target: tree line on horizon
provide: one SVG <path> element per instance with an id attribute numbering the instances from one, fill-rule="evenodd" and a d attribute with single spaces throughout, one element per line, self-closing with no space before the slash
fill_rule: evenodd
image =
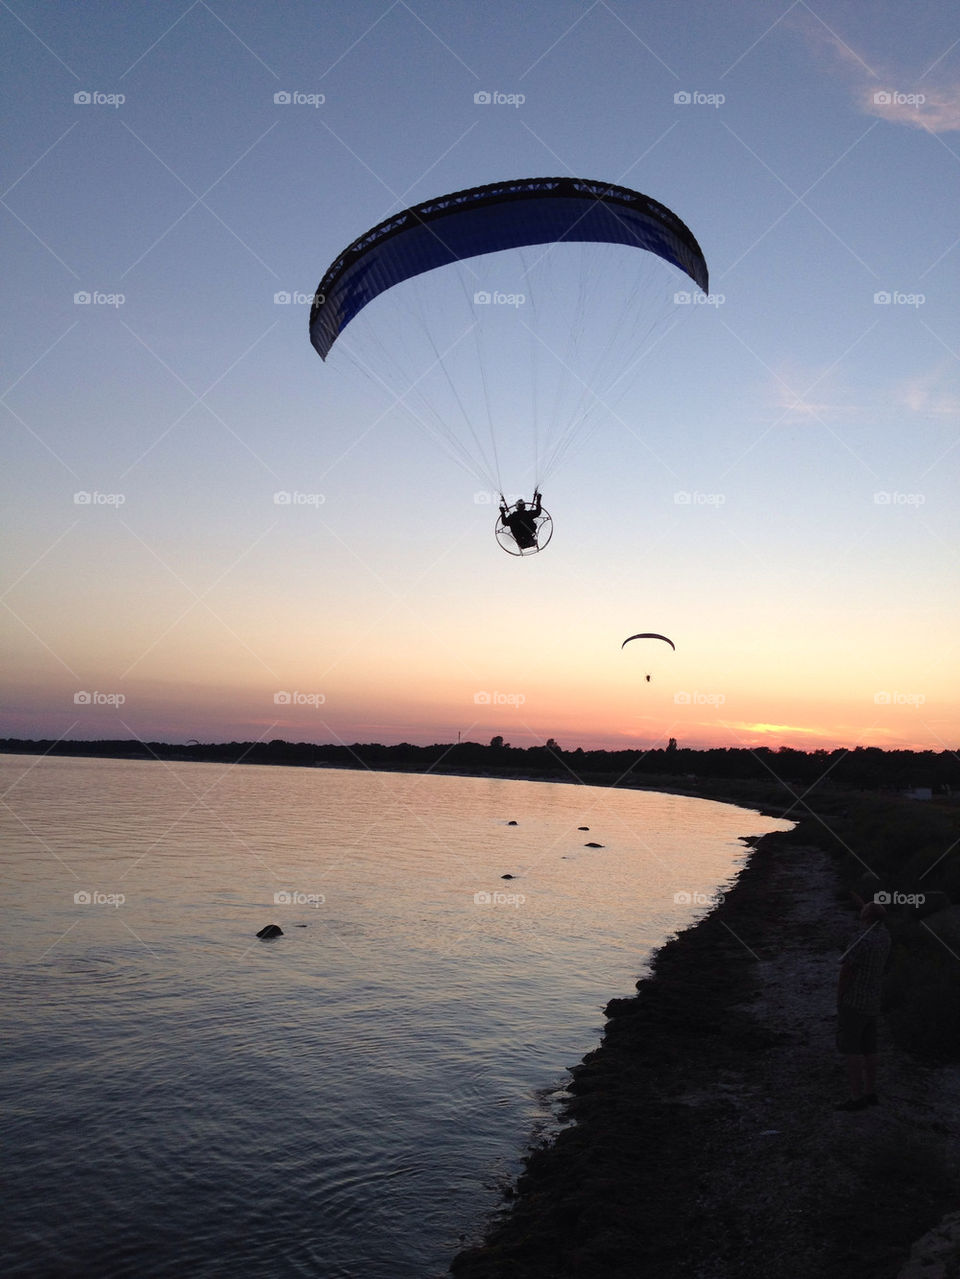
<path id="1" fill-rule="evenodd" d="M 499 772 L 520 771 L 554 776 L 619 778 L 670 777 L 678 781 L 743 780 L 812 785 L 826 778 L 830 784 L 867 790 L 927 787 L 942 795 L 960 791 L 960 752 L 891 750 L 875 747 L 821 749 L 805 752 L 789 746 L 745 748 L 739 747 L 685 748 L 671 738 L 666 747 L 643 750 L 564 749 L 551 737 L 543 746 L 513 747 L 498 734 L 487 744 L 467 742 L 420 746 L 405 742 L 393 745 L 379 743 L 323 744 L 284 741 L 175 744 L 132 739 L 87 741 L 0 739 L 0 752 L 266 764 L 429 768 L 433 771 L 491 770 Z"/>

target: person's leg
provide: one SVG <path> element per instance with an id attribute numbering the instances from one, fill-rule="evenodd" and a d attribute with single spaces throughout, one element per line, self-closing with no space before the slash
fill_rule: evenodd
<path id="1" fill-rule="evenodd" d="M 838 1011 L 837 1049 L 844 1056 L 849 1095 L 847 1100 L 834 1107 L 839 1111 L 862 1110 L 870 1104 L 864 1097 L 865 1067 L 864 1056 L 863 1032 L 867 1017 L 856 1011 L 842 1006 Z"/>
<path id="2" fill-rule="evenodd" d="M 863 1054 L 864 1068 L 864 1094 L 869 1100 L 871 1104 L 877 1104 L 876 1089 L 877 1056 L 878 1044 L 878 1021 L 877 1017 L 871 1017 L 864 1028 L 861 1045 Z"/>
<path id="3" fill-rule="evenodd" d="M 846 1054 L 846 1064 L 849 1092 L 851 1100 L 858 1100 L 864 1095 L 865 1059 L 862 1055 Z"/>
<path id="4" fill-rule="evenodd" d="M 862 1059 L 864 1064 L 865 1094 L 872 1097 L 876 1097 L 876 1088 L 877 1054 L 867 1055 Z"/>

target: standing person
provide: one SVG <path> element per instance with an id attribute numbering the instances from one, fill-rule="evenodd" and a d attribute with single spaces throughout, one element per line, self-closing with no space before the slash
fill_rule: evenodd
<path id="1" fill-rule="evenodd" d="M 890 935 L 883 923 L 886 913 L 882 905 L 874 900 L 862 905 L 860 912 L 860 931 L 842 958 L 837 991 L 838 1020 L 837 1047 L 845 1057 L 849 1092 L 848 1099 L 834 1108 L 840 1111 L 858 1111 L 879 1103 L 876 1092 L 877 1024 L 881 1009 L 883 973 L 891 947 Z"/>

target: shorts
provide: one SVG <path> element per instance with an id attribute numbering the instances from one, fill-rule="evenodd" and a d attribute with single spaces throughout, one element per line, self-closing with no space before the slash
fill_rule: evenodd
<path id="1" fill-rule="evenodd" d="M 839 1052 L 846 1055 L 873 1056 L 877 1051 L 877 1016 L 841 1006 L 838 1013 L 836 1045 Z"/>

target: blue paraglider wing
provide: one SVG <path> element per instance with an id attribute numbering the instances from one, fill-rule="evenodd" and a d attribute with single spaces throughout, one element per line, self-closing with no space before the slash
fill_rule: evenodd
<path id="1" fill-rule="evenodd" d="M 311 310 L 310 337 L 317 352 L 324 360 L 339 334 L 371 300 L 398 283 L 422 273 L 470 257 L 512 248 L 565 241 L 619 243 L 647 250 L 683 270 L 701 289 L 708 292 L 708 269 L 701 249 L 687 226 L 666 206 L 633 190 L 601 182 L 572 178 L 539 178 L 496 183 L 451 194 L 418 204 L 380 223 L 353 242 L 329 267 L 318 287 Z"/>
<path id="2" fill-rule="evenodd" d="M 630 641 L 637 639 L 652 639 L 661 640 L 669 644 L 672 649 L 676 652 L 676 647 L 672 640 L 663 635 L 655 633 L 640 633 L 629 637 L 625 640 L 621 646 L 622 650 Z"/>

